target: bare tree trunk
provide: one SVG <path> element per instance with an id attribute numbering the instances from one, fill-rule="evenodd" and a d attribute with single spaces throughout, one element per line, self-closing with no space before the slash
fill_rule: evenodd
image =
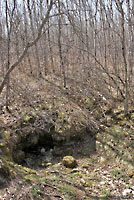
<path id="1" fill-rule="evenodd" d="M 124 114 L 127 115 L 128 113 L 128 68 L 126 54 L 126 46 L 125 41 L 126 43 L 125 30 L 125 16 L 123 8 L 123 1 L 121 2 L 118 0 L 116 3 L 119 13 L 120 11 L 121 17 L 121 26 L 122 36 L 121 40 L 122 48 L 122 54 L 124 63 L 125 79 L 125 95 L 124 110 Z"/>
<path id="2" fill-rule="evenodd" d="M 58 0 L 58 9 L 59 13 L 58 26 L 58 32 L 59 30 L 58 37 L 58 41 L 59 51 L 60 61 L 61 69 L 63 76 L 64 84 L 64 88 L 66 88 L 66 78 L 65 69 L 62 53 L 61 38 L 61 16 L 60 15 L 61 11 L 60 4 L 60 0 Z"/>
<path id="3" fill-rule="evenodd" d="M 53 55 L 53 51 L 51 43 L 50 35 L 49 24 L 49 19 L 48 22 L 48 29 L 47 33 L 48 37 L 48 41 L 50 52 L 50 57 L 52 69 L 53 73 L 55 73 L 54 64 Z"/>
<path id="4" fill-rule="evenodd" d="M 12 29 L 13 21 L 12 21 L 16 5 L 16 1 L 14 0 L 14 4 L 13 8 L 11 12 L 11 14 L 10 16 L 9 9 L 9 8 L 7 0 L 5 1 L 6 5 L 6 26 L 8 39 L 7 40 L 7 60 L 6 71 L 8 71 L 10 67 L 10 45 L 11 33 Z M 8 75 L 6 82 L 7 82 L 6 85 L 6 107 L 8 110 L 9 92 L 9 77 Z"/>
<path id="5" fill-rule="evenodd" d="M 0 23 L 0 50 L 1 48 L 0 55 L 0 66 L 1 70 L 0 68 L 2 77 L 4 76 L 4 62 L 3 51 L 3 47 L 4 41 L 2 37 L 2 27 Z"/>
<path id="6" fill-rule="evenodd" d="M 0 22 L 0 50 L 1 48 L 0 55 L 0 62 L 1 74 L 3 78 L 4 74 L 4 65 L 3 62 L 4 64 L 3 51 L 3 47 L 4 41 L 2 37 L 3 30 L 2 29 L 2 22 Z M 2 20 L 2 12 L 1 5 L 2 7 L 1 3 L 2 4 L 0 1 L 0 17 Z"/>
<path id="7" fill-rule="evenodd" d="M 131 88 L 133 73 L 133 67 L 134 63 L 133 59 L 134 55 L 134 30 L 133 26 L 134 27 L 132 19 L 133 21 L 134 19 L 134 0 L 132 4 L 130 0 L 125 1 L 127 2 L 127 10 L 128 16 L 127 14 L 128 20 L 128 30 L 129 36 L 128 40 L 129 50 L 128 48 L 129 52 L 128 54 L 129 68 L 129 72 L 128 76 L 129 80 L 129 87 Z M 132 5 L 132 10 L 131 8 Z"/>
<path id="8" fill-rule="evenodd" d="M 30 19 L 30 23 L 32 32 L 32 39 L 35 38 L 35 33 L 34 29 L 33 20 L 32 12 L 30 6 L 30 2 L 31 1 L 27 0 L 27 5 Z M 41 76 L 41 70 L 39 56 L 38 50 L 37 43 L 35 43 L 35 56 L 37 63 L 38 68 L 37 69 L 38 72 L 37 75 L 38 73 L 37 77 L 40 78 Z M 35 4 L 35 1 L 32 2 Z"/>
<path id="9" fill-rule="evenodd" d="M 28 41 L 28 26 L 27 28 L 28 24 L 27 14 L 26 11 L 25 0 L 23 2 L 23 7 L 24 21 L 24 25 L 25 35 L 25 39 L 23 39 L 23 47 L 25 47 L 25 42 L 27 45 Z M 32 76 L 33 72 L 33 68 L 31 62 L 29 51 L 27 53 L 27 57 L 30 70 L 30 73 Z"/>

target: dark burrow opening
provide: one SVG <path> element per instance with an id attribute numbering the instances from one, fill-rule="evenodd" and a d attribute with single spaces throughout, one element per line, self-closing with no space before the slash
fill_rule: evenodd
<path id="1" fill-rule="evenodd" d="M 23 150 L 25 155 L 25 157 L 22 162 L 22 165 L 30 168 L 34 168 L 43 167 L 47 165 L 48 163 L 52 163 L 53 161 L 53 154 L 54 146 L 52 145 L 47 146 L 45 145 L 41 145 L 40 143 L 36 145 Z"/>
<path id="2" fill-rule="evenodd" d="M 46 163 L 51 163 L 53 160 L 53 158 L 54 144 L 52 136 L 49 134 L 48 134 L 44 136 L 46 137 L 42 137 L 40 136 L 37 140 L 36 136 L 35 139 L 31 138 L 32 139 L 26 138 L 21 140 L 21 144 L 16 145 L 17 148 L 15 150 L 14 148 L 13 157 L 14 162 L 15 162 L 22 165 L 23 166 L 31 168 L 36 168 L 45 166 Z"/>
<path id="3" fill-rule="evenodd" d="M 16 151 L 14 155 L 14 161 L 19 164 L 26 167 L 33 169 L 43 168 L 59 162 L 62 160 L 63 156 L 70 155 L 74 156 L 76 158 L 87 156 L 89 157 L 91 154 L 95 153 L 96 149 L 96 137 L 93 137 L 86 133 L 84 137 L 79 139 L 74 138 L 67 142 L 66 141 L 62 141 L 56 142 L 53 138 L 51 134 L 45 135 L 45 137 L 41 137 L 41 135 L 38 139 L 38 143 L 37 141 L 35 145 L 31 140 L 31 145 L 27 145 L 30 144 L 25 140 L 24 142 L 22 139 L 23 146 L 23 148 L 19 149 L 19 147 Z"/>

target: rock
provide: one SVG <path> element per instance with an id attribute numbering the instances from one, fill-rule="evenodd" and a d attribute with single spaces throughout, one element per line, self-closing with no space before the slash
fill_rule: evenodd
<path id="1" fill-rule="evenodd" d="M 41 155 L 45 155 L 44 156 L 46 155 L 46 151 L 45 148 L 42 147 L 40 151 Z"/>
<path id="2" fill-rule="evenodd" d="M 53 150 L 51 148 L 50 150 L 46 152 L 46 154 L 45 159 L 47 163 L 50 163 L 51 162 L 53 158 L 53 153 L 52 155 Z"/>
<path id="3" fill-rule="evenodd" d="M 77 161 L 71 156 L 65 156 L 62 161 L 62 163 L 65 167 L 69 168 L 73 168 L 77 166 Z"/>
<path id="4" fill-rule="evenodd" d="M 41 167 L 47 167 L 52 166 L 52 163 L 43 163 L 42 162 Z"/>

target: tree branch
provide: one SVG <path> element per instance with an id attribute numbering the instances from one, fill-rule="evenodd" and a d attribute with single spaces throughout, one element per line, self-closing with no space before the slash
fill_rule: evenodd
<path id="1" fill-rule="evenodd" d="M 37 37 L 32 41 L 27 43 L 26 47 L 25 47 L 23 52 L 22 53 L 19 57 L 17 61 L 13 64 L 12 65 L 6 73 L 0 85 L 0 95 L 6 83 L 7 79 L 12 71 L 14 70 L 23 59 L 24 57 L 27 53 L 29 48 L 36 44 L 41 37 L 43 28 L 47 21 L 48 21 L 50 12 L 54 3 L 53 0 L 51 0 L 48 10 L 45 17 L 42 22 L 42 23 L 39 28 Z"/>

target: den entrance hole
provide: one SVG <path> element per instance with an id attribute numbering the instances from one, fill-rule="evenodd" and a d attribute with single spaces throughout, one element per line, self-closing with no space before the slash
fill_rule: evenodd
<path id="1" fill-rule="evenodd" d="M 37 138 L 31 137 L 30 140 L 26 137 L 24 141 L 22 137 L 22 143 L 18 145 L 15 145 L 19 148 L 16 149 L 13 157 L 15 162 L 22 165 L 23 166 L 33 169 L 37 169 L 43 167 L 43 168 L 61 161 L 62 157 L 68 155 L 73 155 L 76 159 L 84 156 L 88 157 L 92 154 L 96 152 L 96 137 L 91 136 L 90 134 L 86 132 L 83 136 L 84 137 L 75 137 L 70 139 L 70 141 L 62 140 L 56 140 L 52 133 L 42 135 L 41 133 L 39 138 L 38 136 L 38 141 Z M 36 141 L 35 143 L 32 141 Z M 20 145 L 21 147 L 20 149 L 19 147 Z"/>
<path id="2" fill-rule="evenodd" d="M 53 151 L 54 147 L 53 144 L 48 145 L 46 146 L 47 145 L 42 145 L 39 143 L 38 145 L 30 147 L 29 148 L 24 150 L 25 157 L 22 163 L 22 165 L 30 168 L 34 168 L 43 167 L 49 163 L 52 163 L 53 161 Z"/>
<path id="3" fill-rule="evenodd" d="M 24 140 L 22 138 L 22 143 L 17 145 L 17 149 L 15 149 L 13 155 L 13 159 L 16 163 L 21 164 L 21 165 L 26 167 L 35 169 L 39 167 L 45 166 L 47 162 L 48 163 L 51 163 L 53 160 L 53 158 L 54 144 L 52 136 L 50 134 L 44 137 L 39 137 L 37 141 L 36 141 L 34 145 L 31 137 L 31 144 L 30 141 L 28 138 Z"/>

